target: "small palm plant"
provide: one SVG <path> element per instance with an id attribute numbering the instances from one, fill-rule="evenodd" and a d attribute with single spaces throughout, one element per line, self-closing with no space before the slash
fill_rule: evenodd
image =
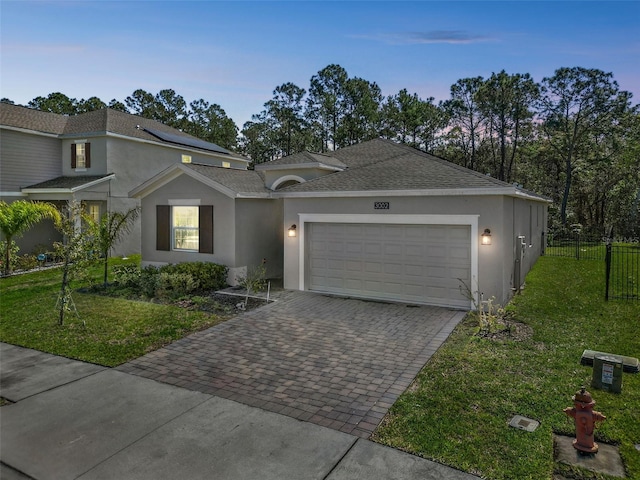
<path id="1" fill-rule="evenodd" d="M 17 252 L 12 251 L 13 239 L 21 236 L 29 229 L 36 224 L 45 219 L 51 219 L 58 225 L 61 219 L 60 212 L 53 204 L 40 202 L 34 202 L 23 200 L 18 200 L 9 204 L 0 200 L 0 229 L 5 236 L 4 263 L 4 275 L 11 275 L 12 255 Z"/>

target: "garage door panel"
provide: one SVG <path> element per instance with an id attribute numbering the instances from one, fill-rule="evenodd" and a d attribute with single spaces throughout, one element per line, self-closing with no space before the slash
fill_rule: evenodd
<path id="1" fill-rule="evenodd" d="M 306 263 L 308 270 L 306 288 L 316 291 L 354 296 L 420 303 L 426 303 L 467 308 L 470 302 L 460 291 L 460 279 L 470 285 L 470 226 L 432 225 L 336 224 L 311 223 L 306 227 L 309 248 Z"/>
<path id="2" fill-rule="evenodd" d="M 364 245 L 364 253 L 367 255 L 381 255 L 383 246 L 379 243 L 370 242 L 366 242 Z"/>

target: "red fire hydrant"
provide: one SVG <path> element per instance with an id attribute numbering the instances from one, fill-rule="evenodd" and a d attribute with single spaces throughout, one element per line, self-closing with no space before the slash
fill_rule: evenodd
<path id="1" fill-rule="evenodd" d="M 573 409 L 569 407 L 562 410 L 569 416 L 575 418 L 576 438 L 573 442 L 574 448 L 582 452 L 589 453 L 597 453 L 598 449 L 598 444 L 594 442 L 594 431 L 596 422 L 604 421 L 607 418 L 599 412 L 592 410 L 596 402 L 592 398 L 591 394 L 582 387 L 572 398 L 574 405 Z"/>

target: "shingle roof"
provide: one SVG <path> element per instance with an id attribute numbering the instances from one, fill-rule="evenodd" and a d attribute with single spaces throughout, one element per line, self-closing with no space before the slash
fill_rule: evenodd
<path id="1" fill-rule="evenodd" d="M 0 102 L 0 125 L 4 125 L 31 130 L 39 132 L 48 133 L 59 135 L 63 133 L 67 120 L 67 116 L 46 112 L 40 111 L 21 106 Z"/>
<path id="2" fill-rule="evenodd" d="M 256 170 L 268 169 L 276 166 L 285 168 L 290 166 L 294 167 L 300 165 L 305 165 L 314 164 L 318 166 L 322 164 L 345 169 L 346 165 L 335 157 L 325 154 L 304 151 L 261 164 L 255 166 Z"/>
<path id="3" fill-rule="evenodd" d="M 70 177 L 62 176 L 23 188 L 23 190 L 28 189 L 56 189 L 73 190 L 88 184 L 104 179 L 113 175 L 114 174 L 106 174 L 108 175 L 90 176 L 76 176 Z"/>
<path id="4" fill-rule="evenodd" d="M 197 140 L 197 138 L 154 120 L 108 108 L 71 116 L 44 112 L 22 106 L 0 103 L 0 125 L 9 126 L 70 137 L 112 133 L 162 144 L 167 144 L 143 129 L 147 128 L 187 139 Z M 243 158 L 236 154 L 230 154 L 237 158 Z"/>
<path id="5" fill-rule="evenodd" d="M 241 170 L 191 163 L 193 164 L 181 164 L 184 166 L 218 183 L 239 194 L 249 195 L 260 194 L 270 195 L 271 190 L 265 187 L 264 179 L 260 173 L 250 170 Z"/>
<path id="6" fill-rule="evenodd" d="M 381 191 L 459 189 L 481 189 L 514 188 L 510 184 L 465 168 L 409 147 L 381 139 L 377 139 L 338 150 L 333 155 L 347 165 L 347 169 L 282 189 L 282 193 L 295 192 Z"/>

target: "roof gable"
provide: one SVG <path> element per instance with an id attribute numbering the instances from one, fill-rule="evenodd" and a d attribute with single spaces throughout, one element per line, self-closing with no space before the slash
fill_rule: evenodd
<path id="1" fill-rule="evenodd" d="M 196 164 L 176 164 L 161 172 L 129 192 L 129 197 L 144 197 L 168 183 L 181 175 L 187 175 L 232 198 L 269 198 L 271 191 L 265 187 L 263 178 L 257 171 L 233 169 L 215 166 Z"/>

